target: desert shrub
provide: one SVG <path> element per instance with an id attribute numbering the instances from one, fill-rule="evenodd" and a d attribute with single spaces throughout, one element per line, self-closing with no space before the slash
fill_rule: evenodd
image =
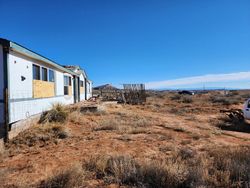
<path id="1" fill-rule="evenodd" d="M 170 96 L 170 99 L 174 101 L 176 100 L 180 100 L 181 98 L 182 97 L 178 94 L 173 94 L 175 95 Z"/>
<path id="2" fill-rule="evenodd" d="M 114 183 L 130 185 L 136 185 L 137 183 L 139 173 L 138 168 L 139 170 L 139 165 L 136 163 L 134 159 L 128 156 L 97 156 L 99 157 L 94 157 L 84 164 L 86 170 L 92 171 L 96 173 L 96 177 L 99 178 L 103 178 L 108 183 Z"/>
<path id="3" fill-rule="evenodd" d="M 6 147 L 10 152 L 11 153 L 19 151 L 19 148 L 31 147 L 36 146 L 42 146 L 46 145 L 50 143 L 56 143 L 58 138 L 59 139 L 63 139 L 68 137 L 68 133 L 66 129 L 63 125 L 55 124 L 45 124 L 47 125 L 39 126 L 35 126 L 28 129 L 18 134 L 18 136 L 9 141 L 6 145 Z"/>
<path id="4" fill-rule="evenodd" d="M 211 165 L 207 166 L 207 167 L 210 172 L 210 178 L 208 178 L 208 180 L 207 184 L 211 184 L 212 186 L 229 187 L 249 187 L 250 183 L 250 173 L 249 175 L 250 167 L 250 149 L 249 147 L 245 147 L 233 148 L 225 147 L 227 148 L 222 148 L 213 150 L 209 152 L 210 156 L 213 159 Z"/>
<path id="5" fill-rule="evenodd" d="M 58 188 L 83 187 L 84 183 L 84 174 L 82 168 L 78 167 L 73 167 L 71 168 L 57 173 L 51 177 L 47 179 L 42 181 L 37 187 L 40 188 Z"/>
<path id="6" fill-rule="evenodd" d="M 188 169 L 184 163 L 180 161 L 164 160 L 166 161 L 160 162 L 154 161 L 147 164 L 142 165 L 140 170 L 141 172 L 142 181 L 146 188 L 147 187 L 153 188 L 155 187 L 159 188 L 172 187 L 172 188 L 179 187 L 188 187 L 188 181 L 187 183 L 188 177 Z"/>
<path id="7" fill-rule="evenodd" d="M 239 92 L 236 90 L 232 90 L 228 92 L 230 93 L 227 95 L 231 96 L 235 96 L 239 95 Z"/>
<path id="8" fill-rule="evenodd" d="M 130 129 L 128 129 L 127 133 L 130 134 L 143 134 L 147 133 L 148 130 L 145 128 L 137 127 L 133 127 Z"/>
<path id="9" fill-rule="evenodd" d="M 104 179 L 108 183 L 117 183 L 120 185 L 127 185 L 139 187 L 147 187 L 151 188 L 158 187 L 156 188 L 174 187 L 188 187 L 189 182 L 188 175 L 188 169 L 182 161 L 169 160 L 165 160 L 161 162 L 155 161 L 144 162 L 140 164 L 132 158 L 128 156 L 102 156 L 100 157 L 91 158 L 88 162 L 85 163 L 85 169 L 96 173 L 96 177 Z"/>
<path id="10" fill-rule="evenodd" d="M 229 105 L 238 104 L 242 101 L 238 98 L 235 98 L 221 97 L 212 96 L 210 99 L 211 102 L 214 103 L 219 103 L 223 105 Z"/>
<path id="11" fill-rule="evenodd" d="M 148 118 L 137 116 L 132 116 L 133 120 L 132 118 L 133 124 L 132 126 L 137 127 L 147 127 L 151 125 L 152 123 L 151 121 L 153 120 Z"/>
<path id="12" fill-rule="evenodd" d="M 242 100 L 245 100 L 249 98 L 250 98 L 250 94 L 248 93 L 244 93 L 246 94 L 241 94 L 240 97 L 244 99 Z"/>
<path id="13" fill-rule="evenodd" d="M 99 123 L 98 127 L 94 128 L 94 131 L 107 131 L 117 130 L 119 129 L 120 121 L 119 123 L 117 119 L 104 119 Z"/>
<path id="14" fill-rule="evenodd" d="M 48 131 L 53 133 L 54 137 L 56 137 L 60 139 L 64 139 L 68 137 L 68 133 L 65 128 L 64 126 L 57 124 L 53 124 L 55 125 L 50 126 L 52 125 L 48 125 L 47 130 L 48 128 Z"/>
<path id="15" fill-rule="evenodd" d="M 192 103 L 193 101 L 192 97 L 190 96 L 182 96 L 182 100 L 180 100 L 184 103 Z"/>
<path id="16" fill-rule="evenodd" d="M 39 123 L 43 123 L 54 122 L 64 123 L 66 120 L 68 116 L 68 110 L 63 105 L 58 103 L 53 105 L 51 110 L 44 112 L 42 114 L 40 118 Z"/>
<path id="17" fill-rule="evenodd" d="M 185 160 L 186 159 L 193 158 L 195 154 L 195 153 L 192 149 L 188 148 L 181 148 L 178 153 L 178 156 L 180 156 L 182 160 L 183 158 Z"/>

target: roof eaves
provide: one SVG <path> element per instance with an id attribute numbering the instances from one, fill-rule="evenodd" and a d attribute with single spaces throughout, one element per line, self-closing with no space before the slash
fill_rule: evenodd
<path id="1" fill-rule="evenodd" d="M 51 60 L 41 55 L 26 48 L 18 44 L 11 41 L 9 41 L 9 45 L 10 49 L 11 50 L 15 51 L 24 55 L 32 58 L 46 63 L 51 65 L 52 66 L 58 68 L 58 69 L 68 73 L 74 75 L 78 76 L 78 74 L 74 72 L 67 69 Z"/>

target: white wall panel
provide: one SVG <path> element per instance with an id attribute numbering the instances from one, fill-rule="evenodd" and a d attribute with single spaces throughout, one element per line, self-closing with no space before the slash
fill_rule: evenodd
<path id="1" fill-rule="evenodd" d="M 55 82 L 56 80 L 56 95 L 59 96 L 64 95 L 64 74 L 60 72 L 56 71 L 55 76 L 56 74 Z"/>
<path id="2" fill-rule="evenodd" d="M 4 99 L 4 93 L 3 91 L 4 87 L 4 73 L 3 58 L 3 49 L 1 45 L 0 46 L 0 100 L 3 99 Z"/>
<path id="3" fill-rule="evenodd" d="M 3 104 L 4 96 L 4 73 L 3 58 L 3 49 L 1 45 L 0 46 L 0 126 L 4 121 L 4 102 Z M 1 126 L 0 128 L 1 130 Z"/>
<path id="4" fill-rule="evenodd" d="M 85 99 L 85 79 L 82 73 L 80 76 L 80 81 L 83 81 L 84 85 L 83 83 L 84 89 L 84 93 L 80 93 L 80 101 L 86 100 Z"/>
<path id="5" fill-rule="evenodd" d="M 33 79 L 32 70 L 32 61 L 12 52 L 8 55 L 8 65 L 9 71 L 8 69 L 9 75 L 9 91 L 10 99 L 12 99 L 31 98 L 33 94 L 32 91 L 32 83 Z"/>
<path id="6" fill-rule="evenodd" d="M 60 103 L 65 105 L 72 104 L 74 103 L 73 96 L 62 96 L 60 97 L 46 98 L 42 99 L 38 99 L 23 101 L 14 101 L 10 102 L 10 112 L 11 110 L 10 117 L 10 123 L 24 119 L 25 119 L 33 115 L 38 114 L 44 111 L 49 110 L 52 106 L 52 105 L 56 103 Z"/>

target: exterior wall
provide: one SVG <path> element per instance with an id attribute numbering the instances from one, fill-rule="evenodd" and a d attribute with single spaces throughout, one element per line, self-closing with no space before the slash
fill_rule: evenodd
<path id="1" fill-rule="evenodd" d="M 64 95 L 64 74 L 61 72 L 56 71 L 55 73 L 56 89 L 56 96 L 60 96 Z"/>
<path id="2" fill-rule="evenodd" d="M 33 79 L 32 72 L 32 63 L 33 63 L 30 59 L 26 59 L 23 57 L 14 53 L 10 52 L 8 56 L 8 64 L 9 84 L 9 89 L 10 99 L 14 99 L 31 98 L 33 97 L 32 88 L 32 83 Z M 25 77 L 25 80 L 22 80 L 21 77 Z"/>
<path id="3" fill-rule="evenodd" d="M 13 123 L 13 122 L 28 118 L 33 115 L 38 114 L 51 108 L 53 104 L 57 103 L 61 103 L 66 105 L 69 104 L 73 104 L 73 97 L 63 96 L 58 96 L 60 97 L 47 98 L 24 100 L 20 101 L 16 100 L 11 100 L 10 105 L 10 111 L 11 109 L 10 118 L 10 122 Z"/>
<path id="4" fill-rule="evenodd" d="M 54 97 L 55 95 L 55 84 L 54 82 L 50 82 L 38 80 L 33 80 L 33 98 L 39 98 Z"/>
<path id="5" fill-rule="evenodd" d="M 83 81 L 84 85 L 83 83 L 83 87 L 80 87 L 80 101 L 86 100 L 85 99 L 85 79 L 82 73 L 80 76 L 80 81 Z"/>
<path id="6" fill-rule="evenodd" d="M 90 99 L 92 96 L 92 83 L 93 82 L 89 81 L 87 83 L 87 99 Z"/>
<path id="7" fill-rule="evenodd" d="M 45 65 L 41 62 L 39 62 L 13 52 L 8 55 L 9 71 L 8 69 L 9 75 L 9 90 L 10 94 L 9 99 L 9 107 L 10 123 L 12 123 L 20 120 L 25 119 L 33 115 L 38 114 L 51 108 L 52 104 L 56 103 L 69 104 L 73 104 L 74 102 L 73 96 L 64 96 L 64 77 L 63 79 L 64 74 L 58 70 L 54 70 L 55 72 L 55 84 L 56 90 L 55 97 L 43 98 L 33 98 L 33 75 L 32 64 L 35 64 L 43 66 Z M 25 77 L 25 81 L 21 79 L 22 76 Z M 44 90 L 48 90 L 45 87 Z M 51 66 L 47 68 L 52 68 Z"/>
<path id="8" fill-rule="evenodd" d="M 69 96 L 72 96 L 73 94 L 73 87 L 72 86 L 68 86 L 69 88 Z"/>
<path id="9" fill-rule="evenodd" d="M 3 57 L 3 49 L 1 45 L 0 46 L 0 138 L 1 138 L 3 133 L 4 117 L 4 74 Z"/>

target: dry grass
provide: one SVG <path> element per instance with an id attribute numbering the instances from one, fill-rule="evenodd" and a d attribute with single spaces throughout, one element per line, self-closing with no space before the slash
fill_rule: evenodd
<path id="1" fill-rule="evenodd" d="M 46 124 L 42 126 L 35 126 L 22 132 L 16 137 L 8 142 L 6 145 L 6 147 L 10 153 L 14 153 L 20 151 L 25 148 L 30 147 L 37 146 L 42 147 L 50 143 L 57 143 L 58 138 L 59 139 L 64 139 L 68 137 L 68 133 L 66 127 L 62 125 L 58 124 Z"/>
<path id="2" fill-rule="evenodd" d="M 99 104 L 106 110 L 99 111 L 80 111 L 82 104 L 70 106 L 66 111 L 68 115 L 64 123 L 56 124 L 52 122 L 37 125 L 22 133 L 8 144 L 7 151 L 10 155 L 0 160 L 0 165 L 9 170 L 2 173 L 11 185 L 31 187 L 36 184 L 40 187 L 140 187 L 146 188 L 165 187 L 249 187 L 250 183 L 249 173 L 250 169 L 250 149 L 241 145 L 250 145 L 247 124 L 243 126 L 237 122 L 230 122 L 226 119 L 218 119 L 220 110 L 227 108 L 238 108 L 236 104 L 222 105 L 223 103 L 211 101 L 211 96 L 223 97 L 230 100 L 243 96 L 242 92 L 233 92 L 227 96 L 223 96 L 220 91 L 190 96 L 192 101 L 183 102 L 183 95 L 179 98 L 173 93 L 155 92 L 153 96 L 149 97 L 147 104 L 140 106 L 135 105 Z M 71 167 L 72 160 L 80 163 L 77 169 Z M 67 136 L 67 128 L 72 135 L 65 140 L 60 139 Z M 233 132 L 234 128 L 241 127 L 238 133 Z M 18 180 L 24 178 L 24 183 Z M 46 174 L 52 175 L 47 178 Z M 40 182 L 41 178 L 45 181 Z"/>
<path id="3" fill-rule="evenodd" d="M 46 123 L 50 123 L 54 122 L 63 123 L 65 122 L 68 116 L 68 112 L 69 113 L 67 108 L 61 104 L 57 103 L 59 104 L 53 104 L 52 109 L 48 111 L 42 113 L 41 117 L 40 118 L 39 123 L 43 124 Z"/>
<path id="4" fill-rule="evenodd" d="M 82 187 L 86 184 L 84 182 L 85 178 L 85 174 L 83 170 L 81 165 L 75 165 L 75 166 L 68 168 L 70 169 L 60 171 L 55 173 L 52 176 L 45 180 L 39 183 L 38 188 L 67 188 Z"/>
<path id="5" fill-rule="evenodd" d="M 198 154 L 187 148 L 183 148 L 170 158 L 161 161 L 157 160 L 144 161 L 140 162 L 128 156 L 113 156 L 105 155 L 92 158 L 89 161 L 85 162 L 85 169 L 96 173 L 96 178 L 104 180 L 107 184 L 114 183 L 121 185 L 125 185 L 147 187 L 227 187 L 247 187 L 250 183 L 250 177 L 249 173 L 250 167 L 250 148 L 240 148 L 224 148 L 214 149 L 205 154 Z"/>

